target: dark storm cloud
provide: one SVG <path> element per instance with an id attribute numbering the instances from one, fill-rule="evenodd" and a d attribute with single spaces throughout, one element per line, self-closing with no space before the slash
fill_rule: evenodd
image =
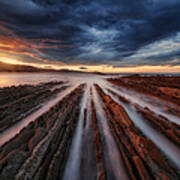
<path id="1" fill-rule="evenodd" d="M 160 49 L 158 55 L 150 55 L 139 60 L 135 57 L 139 51 L 155 42 L 157 43 L 166 38 L 176 36 L 176 33 L 180 32 L 180 0 L 101 0 L 99 1 L 91 0 L 14 0 L 14 1 L 0 0 L 0 24 L 1 22 L 0 34 L 6 34 L 5 28 L 13 33 L 7 35 L 8 38 L 14 36 L 18 38 L 29 46 L 24 49 L 36 54 L 34 56 L 55 61 L 61 61 L 70 64 L 82 63 L 109 64 L 113 62 L 119 62 L 136 64 L 146 64 L 147 60 L 158 63 L 157 59 L 161 59 L 165 63 L 174 58 L 179 62 L 179 53 L 180 49 L 171 50 L 167 53 L 161 54 Z M 30 51 L 30 46 L 36 50 Z M 177 44 L 176 39 L 173 39 L 173 42 Z"/>

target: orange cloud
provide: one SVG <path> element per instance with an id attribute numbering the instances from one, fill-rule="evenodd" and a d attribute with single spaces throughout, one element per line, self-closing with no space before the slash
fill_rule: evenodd
<path id="1" fill-rule="evenodd" d="M 5 27 L 3 23 L 1 21 L 0 24 L 0 31 L 7 35 L 0 35 L 0 61 L 6 62 L 7 63 L 16 64 L 31 65 L 45 68 L 50 67 L 56 69 L 64 69 L 64 68 L 72 70 L 76 70 L 92 72 L 96 71 L 100 72 L 109 73 L 166 73 L 170 72 L 169 73 L 173 72 L 176 73 L 180 73 L 180 66 L 172 66 L 168 65 L 158 66 L 146 65 L 148 66 L 123 67 L 115 67 L 108 65 L 83 65 L 85 64 L 67 65 L 66 63 L 58 61 L 50 61 L 50 60 L 46 58 L 46 54 L 43 53 L 41 49 L 47 49 L 52 48 L 56 49 L 63 48 L 70 48 L 74 46 L 70 45 L 64 45 L 63 42 L 58 41 L 60 40 L 38 39 L 24 39 L 19 37 L 12 31 Z M 63 57 L 64 60 L 67 60 L 71 58 L 71 56 L 67 57 Z M 32 58 L 34 61 L 33 63 L 31 60 Z M 178 60 L 174 60 L 175 63 Z M 84 67 L 86 68 L 82 68 L 82 66 Z"/>
<path id="2" fill-rule="evenodd" d="M 11 55 L 21 56 L 25 56 L 23 60 L 28 62 L 28 57 L 32 58 L 35 61 L 39 61 L 43 63 L 52 63 L 46 58 L 46 54 L 43 53 L 41 49 L 46 49 L 51 48 L 55 49 L 64 48 L 68 47 L 66 48 L 72 47 L 69 45 L 62 45 L 64 44 L 53 45 L 47 44 L 50 43 L 60 43 L 60 42 L 56 40 L 40 39 L 24 39 L 19 37 L 12 31 L 7 28 L 1 24 L 0 27 L 0 31 L 5 33 L 7 35 L 0 35 L 0 53 L 6 54 L 7 57 L 9 53 Z M 61 62 L 58 63 L 62 65 L 62 66 L 66 65 L 65 63 Z"/>

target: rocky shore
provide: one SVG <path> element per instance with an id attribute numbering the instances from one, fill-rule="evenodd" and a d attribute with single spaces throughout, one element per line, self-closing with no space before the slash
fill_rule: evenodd
<path id="1" fill-rule="evenodd" d="M 68 85 L 62 81 L 40 84 L 35 86 L 27 85 L 4 88 L 0 89 L 0 96 L 2 100 L 0 103 L 0 122 L 2 134 L 0 152 L 0 179 L 5 180 L 9 180 L 13 179 L 18 180 L 30 179 L 39 180 L 55 180 L 59 179 L 66 180 L 95 180 L 129 180 L 150 179 L 165 180 L 178 180 L 180 176 L 180 160 L 179 156 L 180 150 L 180 133 L 179 112 L 177 98 L 173 98 L 174 94 L 169 95 L 157 96 L 158 90 L 151 92 L 153 87 L 155 89 L 165 86 L 164 82 L 157 84 L 154 77 L 144 77 L 135 76 L 135 81 L 131 76 L 114 79 L 86 82 L 86 84 L 78 82 L 77 84 L 69 83 Z M 38 109 L 33 116 L 29 115 L 24 121 L 22 114 L 27 114 L 39 104 L 42 104 L 42 108 Z M 169 88 L 179 88 L 176 78 L 175 85 L 168 80 Z M 144 92 L 140 91 L 143 84 Z M 27 122 L 22 125 L 20 123 L 24 122 L 27 118 Z M 149 87 L 144 85 L 149 81 Z M 8 136 L 9 131 L 12 135 Z M 160 79 L 165 77 L 157 77 Z M 137 80 L 137 86 L 135 86 Z"/>
<path id="2" fill-rule="evenodd" d="M 2 132 L 14 124 L 26 117 L 33 112 L 40 108 L 42 104 L 43 103 L 54 97 L 60 92 L 66 89 L 68 87 L 64 84 L 65 83 L 61 81 L 59 82 L 54 82 L 44 83 L 37 85 L 28 85 L 16 86 L 1 88 L 0 91 L 0 100 L 1 98 L 0 105 L 0 133 Z M 51 89 L 59 85 L 63 85 L 62 86 L 56 89 L 52 90 Z"/>
<path id="3" fill-rule="evenodd" d="M 57 105 L 52 108 L 46 113 L 37 119 L 36 121 L 32 122 L 25 128 L 16 136 L 8 142 L 1 147 L 0 152 L 0 179 L 6 180 L 13 179 L 43 179 L 46 177 L 53 177 L 53 179 L 57 179 L 58 177 L 62 177 L 67 159 L 73 135 L 77 122 L 80 109 L 79 104 L 83 93 L 84 85 L 81 85 L 72 92 L 61 101 Z"/>
<path id="4" fill-rule="evenodd" d="M 103 102 L 103 108 L 108 118 L 108 122 L 122 156 L 128 173 L 131 179 L 178 179 L 179 175 L 180 175 L 175 169 L 171 162 L 168 162 L 167 158 L 163 154 L 155 145 L 153 142 L 143 135 L 143 133 L 135 126 L 122 106 L 115 102 L 109 95 L 105 94 L 101 88 L 96 84 L 96 88 Z"/>
<path id="5" fill-rule="evenodd" d="M 145 76 L 134 75 L 130 76 L 127 76 L 118 78 L 114 78 L 108 79 L 109 82 L 116 85 L 124 87 L 128 89 L 131 89 L 144 94 L 152 95 L 154 96 L 162 99 L 175 104 L 178 105 L 180 105 L 180 76 L 155 76 Z"/>

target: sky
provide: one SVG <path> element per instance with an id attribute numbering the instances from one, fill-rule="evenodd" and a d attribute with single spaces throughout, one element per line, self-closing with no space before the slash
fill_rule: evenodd
<path id="1" fill-rule="evenodd" d="M 89 71 L 118 72 L 180 72 L 180 0 L 12 0 L 0 0 L 0 61 L 16 64 L 34 65 L 40 67 L 63 69 L 67 68 L 76 70 Z"/>

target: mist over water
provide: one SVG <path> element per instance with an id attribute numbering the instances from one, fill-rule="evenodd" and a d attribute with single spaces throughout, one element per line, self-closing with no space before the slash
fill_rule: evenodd
<path id="1" fill-rule="evenodd" d="M 63 179 L 66 180 L 72 180 L 72 179 L 76 180 L 80 179 L 80 164 L 81 156 L 82 140 L 83 132 L 83 128 L 84 112 L 86 107 L 87 109 L 88 98 L 90 95 L 90 90 L 88 86 L 86 89 L 80 105 L 81 109 L 79 118 L 75 133 L 73 140 L 72 145 L 70 152 L 69 158 L 66 166 L 65 173 Z"/>
<path id="2" fill-rule="evenodd" d="M 112 135 L 111 134 L 106 118 L 100 103 L 100 100 L 96 91 L 93 86 L 92 82 L 91 82 L 87 85 L 87 89 L 85 91 L 81 104 L 81 110 L 79 119 L 73 140 L 71 149 L 68 161 L 66 167 L 65 174 L 63 178 L 65 180 L 69 180 L 73 179 L 77 180 L 80 179 L 80 164 L 82 145 L 83 127 L 84 111 L 86 108 L 88 113 L 91 110 L 88 108 L 88 104 L 93 100 L 95 104 L 95 108 L 97 113 L 98 119 L 98 123 L 100 123 L 102 128 L 102 132 L 105 139 L 105 142 L 107 149 L 103 151 L 107 153 L 105 157 L 106 157 L 106 163 L 107 167 L 112 167 L 113 174 L 114 174 L 117 179 L 124 179 L 124 180 L 128 179 L 124 169 L 122 161 L 115 142 Z M 90 97 L 90 90 L 92 87 L 92 100 Z"/>
<path id="3" fill-rule="evenodd" d="M 103 78 L 96 78 L 99 76 L 95 75 L 92 75 L 92 76 L 84 74 L 76 74 L 70 73 L 72 74 L 62 73 L 63 74 L 57 73 L 6 73 L 0 73 L 1 78 L 0 79 L 0 87 L 16 86 L 20 85 L 29 84 L 35 85 L 44 82 L 57 81 L 61 81 L 68 82 L 69 87 L 64 91 L 59 93 L 56 97 L 49 101 L 41 105 L 41 108 L 31 114 L 22 120 L 0 134 L 0 145 L 2 145 L 6 142 L 12 138 L 31 122 L 35 120 L 41 115 L 46 112 L 52 107 L 56 104 L 73 90 L 81 84 L 87 83 L 87 89 L 85 95 L 85 102 L 89 96 L 89 89 L 92 84 L 98 81 L 102 83 L 103 82 Z M 82 103 L 82 112 L 86 105 L 84 101 Z M 2 81 L 3 78 L 3 83 Z"/>
<path id="4" fill-rule="evenodd" d="M 128 114 L 130 118 L 133 122 L 143 133 L 145 135 L 155 143 L 160 149 L 163 152 L 180 168 L 180 158 L 179 153 L 180 155 L 180 149 L 169 140 L 163 135 L 158 132 L 158 131 L 153 128 L 152 128 L 146 123 L 145 122 L 141 117 L 141 116 L 136 113 L 132 108 L 126 105 L 122 102 L 119 101 L 118 98 L 113 95 L 107 91 L 105 92 L 110 95 L 114 100 L 120 104 L 121 104 Z"/>
<path id="5" fill-rule="evenodd" d="M 96 82 L 96 80 L 99 80 L 104 78 L 103 76 L 99 76 L 94 74 L 73 73 L 0 73 L 0 87 L 15 86 L 27 84 L 37 85 L 36 84 L 44 82 L 57 81 L 68 81 L 73 84 L 81 83 L 85 83 Z"/>
<path id="6" fill-rule="evenodd" d="M 148 124 L 144 120 L 135 110 L 134 105 L 136 104 L 143 108 L 147 107 L 157 115 L 162 115 L 170 121 L 180 124 L 179 118 L 171 114 L 164 111 L 163 109 L 165 102 L 158 99 L 153 99 L 149 96 L 140 94 L 126 89 L 115 86 L 106 81 L 107 76 L 103 76 L 84 74 L 68 74 L 64 73 L 60 74 L 54 73 L 24 73 L 24 75 L 16 73 L 8 74 L 5 73 L 0 75 L 7 78 L 0 82 L 0 87 L 5 87 L 14 85 L 16 86 L 22 84 L 35 84 L 52 81 L 65 81 L 68 88 L 59 93 L 55 97 L 40 105 L 40 108 L 22 120 L 0 134 L 0 146 L 12 139 L 15 136 L 25 127 L 31 122 L 35 121 L 40 116 L 49 110 L 81 84 L 85 84 L 84 92 L 80 104 L 80 112 L 71 145 L 63 176 L 63 180 L 77 180 L 82 179 L 82 160 L 86 154 L 83 148 L 86 143 L 87 147 L 91 147 L 89 151 L 91 155 L 94 153 L 92 149 L 94 148 L 93 143 L 93 136 L 92 139 L 91 146 L 83 141 L 89 139 L 89 134 L 90 132 L 92 137 L 91 101 L 93 101 L 95 106 L 95 111 L 97 118 L 97 122 L 99 130 L 103 143 L 103 153 L 105 160 L 105 165 L 107 169 L 107 176 L 110 180 L 113 177 L 124 180 L 128 179 L 128 177 L 122 157 L 108 123 L 108 119 L 102 105 L 104 105 L 94 85 L 96 84 L 100 86 L 104 92 L 108 95 L 120 105 L 122 106 L 127 113 L 130 119 L 138 129 L 160 149 L 163 153 L 169 159 L 180 169 L 180 149 L 166 137 Z M 120 101 L 117 96 L 108 91 L 109 90 L 125 98 L 130 101 L 130 104 L 126 104 Z M 95 171 L 95 167 L 91 167 L 91 172 Z M 89 166 L 83 168 L 88 171 Z M 90 179 L 95 176 L 94 175 L 89 175 Z M 173 107 L 170 103 L 168 106 Z M 86 124 L 84 121 L 86 118 Z"/>
<path id="7" fill-rule="evenodd" d="M 0 133 L 0 146 L 4 144 L 6 142 L 12 138 L 17 134 L 25 127 L 31 122 L 34 121 L 40 116 L 46 112 L 52 107 L 54 106 L 62 99 L 67 95 L 74 89 L 78 86 L 76 85 L 77 86 L 73 85 L 75 86 L 71 86 L 64 91 L 59 93 L 56 97 L 45 103 L 44 103 L 39 107 L 42 107 L 25 118 L 18 122 L 14 125 L 6 130 L 4 132 Z"/>
<path id="8" fill-rule="evenodd" d="M 180 124 L 180 118 L 172 114 L 168 113 L 164 111 L 164 106 L 168 106 L 175 109 L 177 108 L 179 108 L 174 105 L 170 104 L 168 104 L 162 100 L 160 100 L 154 97 L 146 96 L 148 95 L 139 94 L 136 92 L 131 91 L 124 88 L 119 88 L 106 83 L 104 86 L 104 88 L 109 89 L 113 91 L 119 95 L 125 98 L 131 102 L 133 106 L 133 104 L 137 104 L 143 108 L 147 107 L 148 108 L 153 112 L 158 115 L 161 115 L 167 118 L 168 120 L 178 124 Z"/>
<path id="9" fill-rule="evenodd" d="M 109 166 L 109 163 L 112 168 L 112 170 L 114 174 L 117 179 L 121 179 L 125 180 L 128 179 L 128 178 L 123 165 L 122 160 L 119 153 L 117 146 L 111 133 L 109 126 L 108 126 L 106 117 L 104 112 L 102 108 L 101 101 L 94 87 L 93 88 L 93 99 L 95 103 L 96 110 L 99 122 L 102 128 L 102 132 L 105 139 L 105 142 L 107 149 L 106 151 L 107 153 L 106 165 Z"/>

